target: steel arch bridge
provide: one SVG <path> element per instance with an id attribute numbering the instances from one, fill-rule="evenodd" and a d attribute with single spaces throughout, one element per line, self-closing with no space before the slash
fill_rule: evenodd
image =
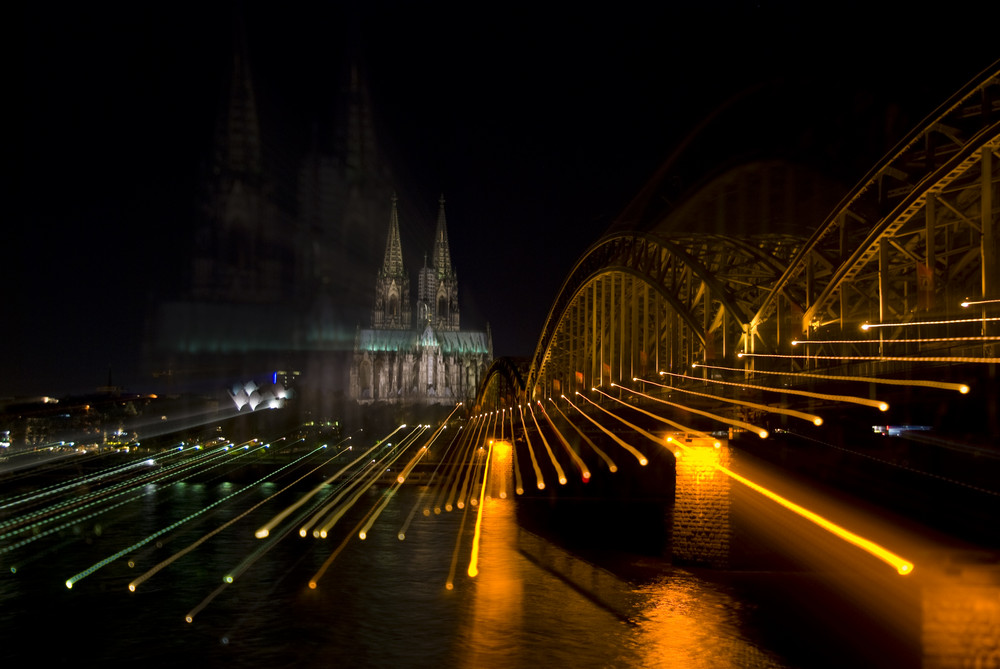
<path id="1" fill-rule="evenodd" d="M 667 373 L 688 374 L 693 365 L 739 365 L 744 372 L 823 370 L 882 376 L 932 365 L 996 363 L 1000 339 L 1000 284 L 997 240 L 1000 170 L 1000 64 L 996 64 L 937 109 L 877 165 L 809 233 L 754 234 L 672 233 L 668 230 L 705 230 L 696 208 L 683 207 L 639 221 L 631 231 L 611 231 L 586 250 L 566 277 L 551 307 L 532 358 L 514 375 L 510 362 L 498 362 L 484 380 L 478 400 L 483 409 L 497 408 L 513 397 L 526 401 Z"/>

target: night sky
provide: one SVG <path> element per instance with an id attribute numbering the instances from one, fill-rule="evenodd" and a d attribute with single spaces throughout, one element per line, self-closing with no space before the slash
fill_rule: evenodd
<path id="1" fill-rule="evenodd" d="M 414 215 L 402 222 L 404 238 L 432 231 L 439 193 L 447 197 L 449 234 L 462 297 L 464 327 L 492 327 L 496 355 L 529 356 L 562 278 L 697 123 L 723 104 L 731 110 L 704 149 L 706 165 L 768 148 L 814 163 L 851 186 L 890 146 L 870 128 L 910 127 L 1000 55 L 983 30 L 997 19 L 950 2 L 939 21 L 878 5 L 731 2 L 683 3 L 651 10 L 621 3 L 591 10 L 543 8 L 533 4 L 334 2 L 322 9 L 294 2 L 243 4 L 262 124 L 293 154 L 312 123 L 331 121 L 343 55 L 349 47 L 363 57 L 375 105 L 378 138 Z M 192 247 L 197 176 L 209 153 L 231 48 L 232 12 L 229 3 L 178 2 L 122 8 L 102 3 L 33 3 L 21 13 L 18 91 L 9 102 L 22 117 L 15 129 L 15 221 L 4 230 L 0 396 L 81 392 L 105 384 L 110 366 L 114 382 L 131 390 L 156 390 L 139 372 L 140 344 L 149 300 L 176 290 L 187 278 L 182 260 Z M 414 289 L 418 251 L 405 249 Z"/>

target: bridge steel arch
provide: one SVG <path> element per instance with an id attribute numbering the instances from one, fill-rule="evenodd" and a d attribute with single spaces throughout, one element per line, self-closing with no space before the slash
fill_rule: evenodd
<path id="1" fill-rule="evenodd" d="M 942 339 L 975 333 L 983 337 L 999 332 L 987 319 L 988 306 L 984 304 L 972 312 L 959 306 L 966 299 L 981 303 L 1000 299 L 997 240 L 1000 169 L 1000 70 L 997 63 L 936 110 L 861 180 L 813 233 L 755 311 L 749 323 L 748 353 L 763 348 L 790 353 L 790 340 L 782 335 L 778 324 L 787 322 L 795 331 L 794 338 L 825 341 L 860 339 L 862 323 L 896 323 L 900 326 L 879 331 L 881 341 L 901 339 Z M 995 355 L 994 344 L 943 346 L 944 342 L 922 341 L 895 348 L 893 354 L 945 349 L 988 358 Z M 861 356 L 872 351 L 870 343 L 809 346 L 816 356 Z M 981 324 L 924 327 L 920 337 L 911 336 L 907 323 L 964 320 L 979 315 Z M 879 353 L 889 355 L 883 343 Z"/>
<path id="2" fill-rule="evenodd" d="M 977 305 L 970 315 L 980 322 L 925 327 L 926 341 L 898 344 L 890 352 L 885 341 L 903 338 L 907 323 L 971 319 L 961 302 L 1000 300 L 997 239 L 1000 172 L 1000 62 L 957 93 L 929 117 L 860 181 L 808 238 L 790 234 L 732 235 L 693 233 L 665 236 L 652 231 L 612 231 L 589 248 L 570 271 L 553 303 L 528 368 L 524 388 L 525 400 L 556 395 L 666 370 L 689 371 L 692 363 L 734 359 L 740 354 L 794 354 L 797 340 L 837 341 L 808 347 L 812 358 L 792 357 L 791 369 L 842 364 L 817 362 L 818 358 L 871 354 L 871 342 L 861 340 L 861 323 L 900 323 L 899 327 L 878 329 L 878 356 L 933 351 L 936 356 L 965 355 L 991 360 L 997 345 L 989 338 L 1000 331 L 986 316 L 997 303 Z M 750 356 L 744 363 L 748 370 L 764 363 Z M 868 365 L 870 373 L 886 373 L 889 366 Z M 785 367 L 784 361 L 766 366 Z"/>
<path id="3" fill-rule="evenodd" d="M 547 319 L 528 372 L 525 392 L 534 399 L 627 380 L 665 370 L 688 370 L 692 363 L 734 357 L 742 348 L 750 315 L 804 240 L 791 235 L 762 235 L 755 239 L 694 233 L 667 238 L 653 233 L 618 232 L 607 235 L 585 252 L 564 282 Z"/>
<path id="4" fill-rule="evenodd" d="M 477 396 L 475 411 L 488 411 L 506 408 L 522 403 L 524 395 L 525 383 L 524 378 L 528 361 L 504 357 L 495 359 L 483 377 Z"/>

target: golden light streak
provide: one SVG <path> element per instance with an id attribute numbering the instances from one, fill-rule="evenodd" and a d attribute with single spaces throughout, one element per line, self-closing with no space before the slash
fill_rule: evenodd
<path id="1" fill-rule="evenodd" d="M 574 423 L 573 423 L 550 397 L 550 401 L 562 417 L 577 433 L 607 464 L 610 472 L 615 473 L 618 469 L 613 459 L 601 449 Z M 564 394 L 560 396 L 571 406 L 578 411 L 580 411 Z"/>
<path id="2" fill-rule="evenodd" d="M 960 306 L 964 308 L 975 305 L 987 304 L 1000 303 L 1000 299 L 992 299 L 990 300 L 985 300 L 975 301 L 967 300 L 962 302 Z"/>
<path id="3" fill-rule="evenodd" d="M 538 489 L 542 491 L 545 487 L 545 484 L 542 473 L 538 464 L 524 420 L 522 407 L 518 405 L 523 432 L 536 477 L 536 484 Z"/>
<path id="4" fill-rule="evenodd" d="M 447 461 L 452 449 L 458 441 L 458 432 L 456 435 L 449 443 L 436 465 L 427 486 L 422 488 L 417 500 L 414 504 L 404 523 L 400 529 L 397 535 L 400 541 L 405 540 L 405 534 L 416 512 L 431 488 L 431 485 L 441 485 L 437 483 L 439 474 L 443 465 Z M 429 516 L 431 512 L 430 506 L 423 508 L 423 515 Z M 432 436 L 432 443 L 437 438 Z M 447 426 L 447 420 L 443 425 Z"/>
<path id="5" fill-rule="evenodd" d="M 851 361 L 858 360 L 881 361 L 928 362 L 969 363 L 1000 363 L 1000 358 L 956 357 L 888 356 L 825 356 L 811 355 L 799 356 L 783 354 L 768 354 L 740 353 L 737 357 L 780 358 L 807 360 L 832 360 Z"/>
<path id="6" fill-rule="evenodd" d="M 366 480 L 365 477 L 372 471 L 377 470 L 377 464 L 369 462 L 354 472 L 332 500 L 325 502 L 321 508 L 312 512 L 299 529 L 298 533 L 300 537 L 307 538 L 310 530 L 339 502 L 359 485 Z M 320 537 L 320 530 L 312 530 L 313 537 Z"/>
<path id="7" fill-rule="evenodd" d="M 860 326 L 862 330 L 867 331 L 872 328 L 893 327 L 903 327 L 929 325 L 943 325 L 969 323 L 981 323 L 985 321 L 1000 321 L 1000 317 L 992 317 L 988 318 L 957 319 L 944 321 L 920 321 L 908 322 L 886 323 L 865 323 Z"/>
<path id="8" fill-rule="evenodd" d="M 537 421 L 532 408 L 529 403 L 529 412 L 535 425 L 539 435 L 554 467 L 556 471 L 560 485 L 564 485 L 568 482 L 564 471 L 555 456 Z"/>
<path id="9" fill-rule="evenodd" d="M 475 578 L 478 574 L 478 562 L 479 550 L 483 512 L 485 506 L 484 501 L 489 469 L 489 465 L 491 461 L 493 449 L 493 442 L 491 441 L 488 452 L 484 469 L 482 485 L 480 493 L 477 517 L 474 534 L 469 566 L 467 572 L 470 577 Z"/>
<path id="10" fill-rule="evenodd" d="M 466 521 L 469 507 L 466 507 L 463 511 L 462 517 L 456 539 L 450 563 L 449 572 L 445 586 L 448 591 L 454 589 L 454 579 L 457 568 L 459 551 Z"/>
<path id="11" fill-rule="evenodd" d="M 961 342 L 974 341 L 995 341 L 1000 340 L 1000 336 L 970 336 L 964 337 L 923 338 L 909 339 L 874 339 L 852 340 L 791 340 L 791 346 L 811 344 L 893 344 L 926 343 Z"/>
<path id="12" fill-rule="evenodd" d="M 690 434 L 703 439 L 714 441 L 717 446 L 722 445 L 710 435 L 704 432 L 685 426 L 674 421 L 647 411 L 635 405 L 630 404 L 606 394 L 602 393 L 607 397 L 620 403 L 625 404 L 631 408 L 659 421 L 671 426 L 686 434 Z M 660 401 L 658 399 L 634 389 L 618 386 L 632 393 L 654 401 Z"/>
<path id="13" fill-rule="evenodd" d="M 876 408 L 883 412 L 888 410 L 889 405 L 881 401 L 853 396 L 841 395 L 835 395 L 785 388 L 778 388 L 730 382 L 713 379 L 697 379 L 700 381 L 751 389 L 790 394 L 832 401 L 841 401 Z M 703 367 L 713 369 L 732 369 L 701 364 L 697 364 L 693 367 Z M 745 370 L 734 370 L 741 372 Z"/>
<path id="14" fill-rule="evenodd" d="M 323 522 L 322 526 L 317 530 L 313 530 L 313 535 L 324 539 L 328 536 L 329 532 L 339 521 L 348 510 L 354 506 L 363 494 L 375 484 L 383 474 L 386 469 L 402 456 L 406 449 L 413 441 L 409 436 L 392 450 L 399 450 L 396 455 L 392 457 L 392 451 L 372 467 L 373 472 L 367 480 L 362 481 L 363 485 L 343 504 Z M 414 431 L 424 429 L 419 425 Z M 328 509 L 329 505 L 323 508 Z M 359 481 L 363 480 L 359 477 Z"/>
<path id="15" fill-rule="evenodd" d="M 872 541 L 862 537 L 815 513 L 750 480 L 715 462 L 711 462 L 713 467 L 737 481 L 846 541 L 858 547 L 894 567 L 900 575 L 908 575 L 913 572 L 914 564 Z M 693 449 L 688 446 L 682 444 L 676 444 L 686 452 Z"/>
<path id="16" fill-rule="evenodd" d="M 512 462 L 515 478 L 515 494 L 522 495 L 524 491 L 521 474 L 519 470 L 516 443 L 514 433 L 513 408 L 509 408 L 509 415 L 511 436 L 510 438 L 512 458 Z"/>
<path id="17" fill-rule="evenodd" d="M 595 404 L 599 408 L 612 417 L 616 419 L 648 439 L 653 441 L 658 444 L 662 444 L 661 438 L 613 413 Z M 597 390 L 601 394 L 607 398 L 634 409 L 651 417 L 663 420 L 663 419 L 651 413 Z M 640 464 L 647 464 L 640 461 Z"/>
<path id="18" fill-rule="evenodd" d="M 326 486 L 356 464 L 369 455 L 383 443 L 387 439 L 397 432 L 405 427 L 401 425 L 383 439 L 376 442 L 374 446 L 332 476 L 328 478 L 321 483 L 295 503 L 276 515 L 272 519 L 256 530 L 255 535 L 259 540 L 267 537 L 271 530 L 292 513 L 299 508 Z"/>
<path id="19" fill-rule="evenodd" d="M 542 403 L 538 400 L 538 405 L 545 419 L 550 427 L 556 435 L 561 444 L 579 470 L 583 481 L 587 482 L 591 479 L 591 474 L 588 468 L 582 459 L 570 445 L 568 441 L 554 423 L 551 418 L 545 410 Z"/>
<path id="20" fill-rule="evenodd" d="M 456 503 L 457 509 L 463 509 L 465 506 L 473 485 L 474 475 L 476 472 L 475 466 L 476 454 L 483 430 L 487 421 L 482 415 L 476 416 L 477 422 L 477 427 L 475 433 L 470 441 L 470 445 L 467 458 L 467 463 Z"/>
<path id="21" fill-rule="evenodd" d="M 463 482 L 463 465 L 471 456 L 471 452 L 474 445 L 474 437 L 475 427 L 480 419 L 477 415 L 473 420 L 468 429 L 463 432 L 463 447 L 453 465 L 452 476 L 452 484 L 448 493 L 444 508 L 448 513 L 453 510 L 460 483 Z"/>
<path id="22" fill-rule="evenodd" d="M 584 413 L 579 408 L 574 406 L 582 415 L 590 421 L 603 432 L 635 457 L 641 466 L 646 466 L 648 462 L 647 458 L 635 448 L 625 442 L 591 417 Z M 577 391 L 575 394 L 603 412 L 616 418 L 616 416 Z"/>
<path id="23" fill-rule="evenodd" d="M 742 421 L 728 418 L 723 416 L 684 405 L 668 401 L 661 398 L 656 398 L 646 395 L 649 399 L 678 408 L 683 410 L 704 416 L 733 426 L 742 428 L 755 433 L 762 439 L 767 438 L 768 433 L 765 428 Z"/>
<path id="24" fill-rule="evenodd" d="M 816 415 L 791 409 L 776 407 L 730 398 L 669 386 L 633 377 L 633 380 L 681 392 L 718 400 L 761 410 L 771 413 L 777 413 L 791 416 L 806 420 L 817 426 L 823 425 L 823 419 Z M 702 380 L 695 377 L 660 371 L 660 375 L 664 375 L 697 381 Z"/>
<path id="25" fill-rule="evenodd" d="M 926 387 L 938 389 L 953 390 L 966 395 L 970 390 L 969 385 L 963 384 L 924 380 L 888 379 L 876 377 L 830 375 L 800 372 L 788 372 L 753 370 L 752 374 L 762 374 L 804 377 L 840 381 L 849 381 L 893 385 Z M 745 369 L 697 364 L 693 367 L 703 367 L 711 369 L 744 373 Z M 730 385 L 742 386 L 744 384 L 737 384 L 705 379 L 697 379 L 701 381 L 708 381 Z M 778 389 L 769 389 L 775 391 Z"/>

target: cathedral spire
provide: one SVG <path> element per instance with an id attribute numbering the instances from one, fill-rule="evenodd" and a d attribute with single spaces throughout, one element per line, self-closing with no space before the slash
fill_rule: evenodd
<path id="1" fill-rule="evenodd" d="M 451 261 L 446 222 L 445 209 L 445 199 L 442 193 L 439 199 L 439 208 L 433 253 L 433 266 L 435 277 L 433 312 L 433 323 L 438 329 L 455 331 L 459 330 L 459 312 L 457 282 L 457 275 Z"/>
<path id="2" fill-rule="evenodd" d="M 392 197 L 392 207 L 390 217 L 390 223 L 385 252 L 383 265 L 382 274 L 388 276 L 405 276 L 405 271 L 403 267 L 402 254 L 398 218 L 397 197 L 395 192 Z"/>
<path id="3" fill-rule="evenodd" d="M 412 311 L 410 303 L 409 280 L 403 262 L 398 220 L 397 197 L 393 193 L 389 228 L 383 265 L 378 275 L 372 321 L 373 329 L 409 329 L 412 324 Z"/>
<path id="4" fill-rule="evenodd" d="M 437 273 L 438 279 L 451 278 L 455 273 L 451 261 L 446 224 L 445 205 L 445 199 L 442 193 L 439 199 L 439 209 L 436 228 L 434 246 L 433 265 Z"/>
<path id="5" fill-rule="evenodd" d="M 228 93 L 224 108 L 220 110 L 220 116 L 216 129 L 215 148 L 216 152 L 214 169 L 252 178 L 259 177 L 263 170 L 261 139 L 255 92 L 252 78 L 246 32 L 241 11 L 237 7 L 233 30 L 233 51 Z"/>

